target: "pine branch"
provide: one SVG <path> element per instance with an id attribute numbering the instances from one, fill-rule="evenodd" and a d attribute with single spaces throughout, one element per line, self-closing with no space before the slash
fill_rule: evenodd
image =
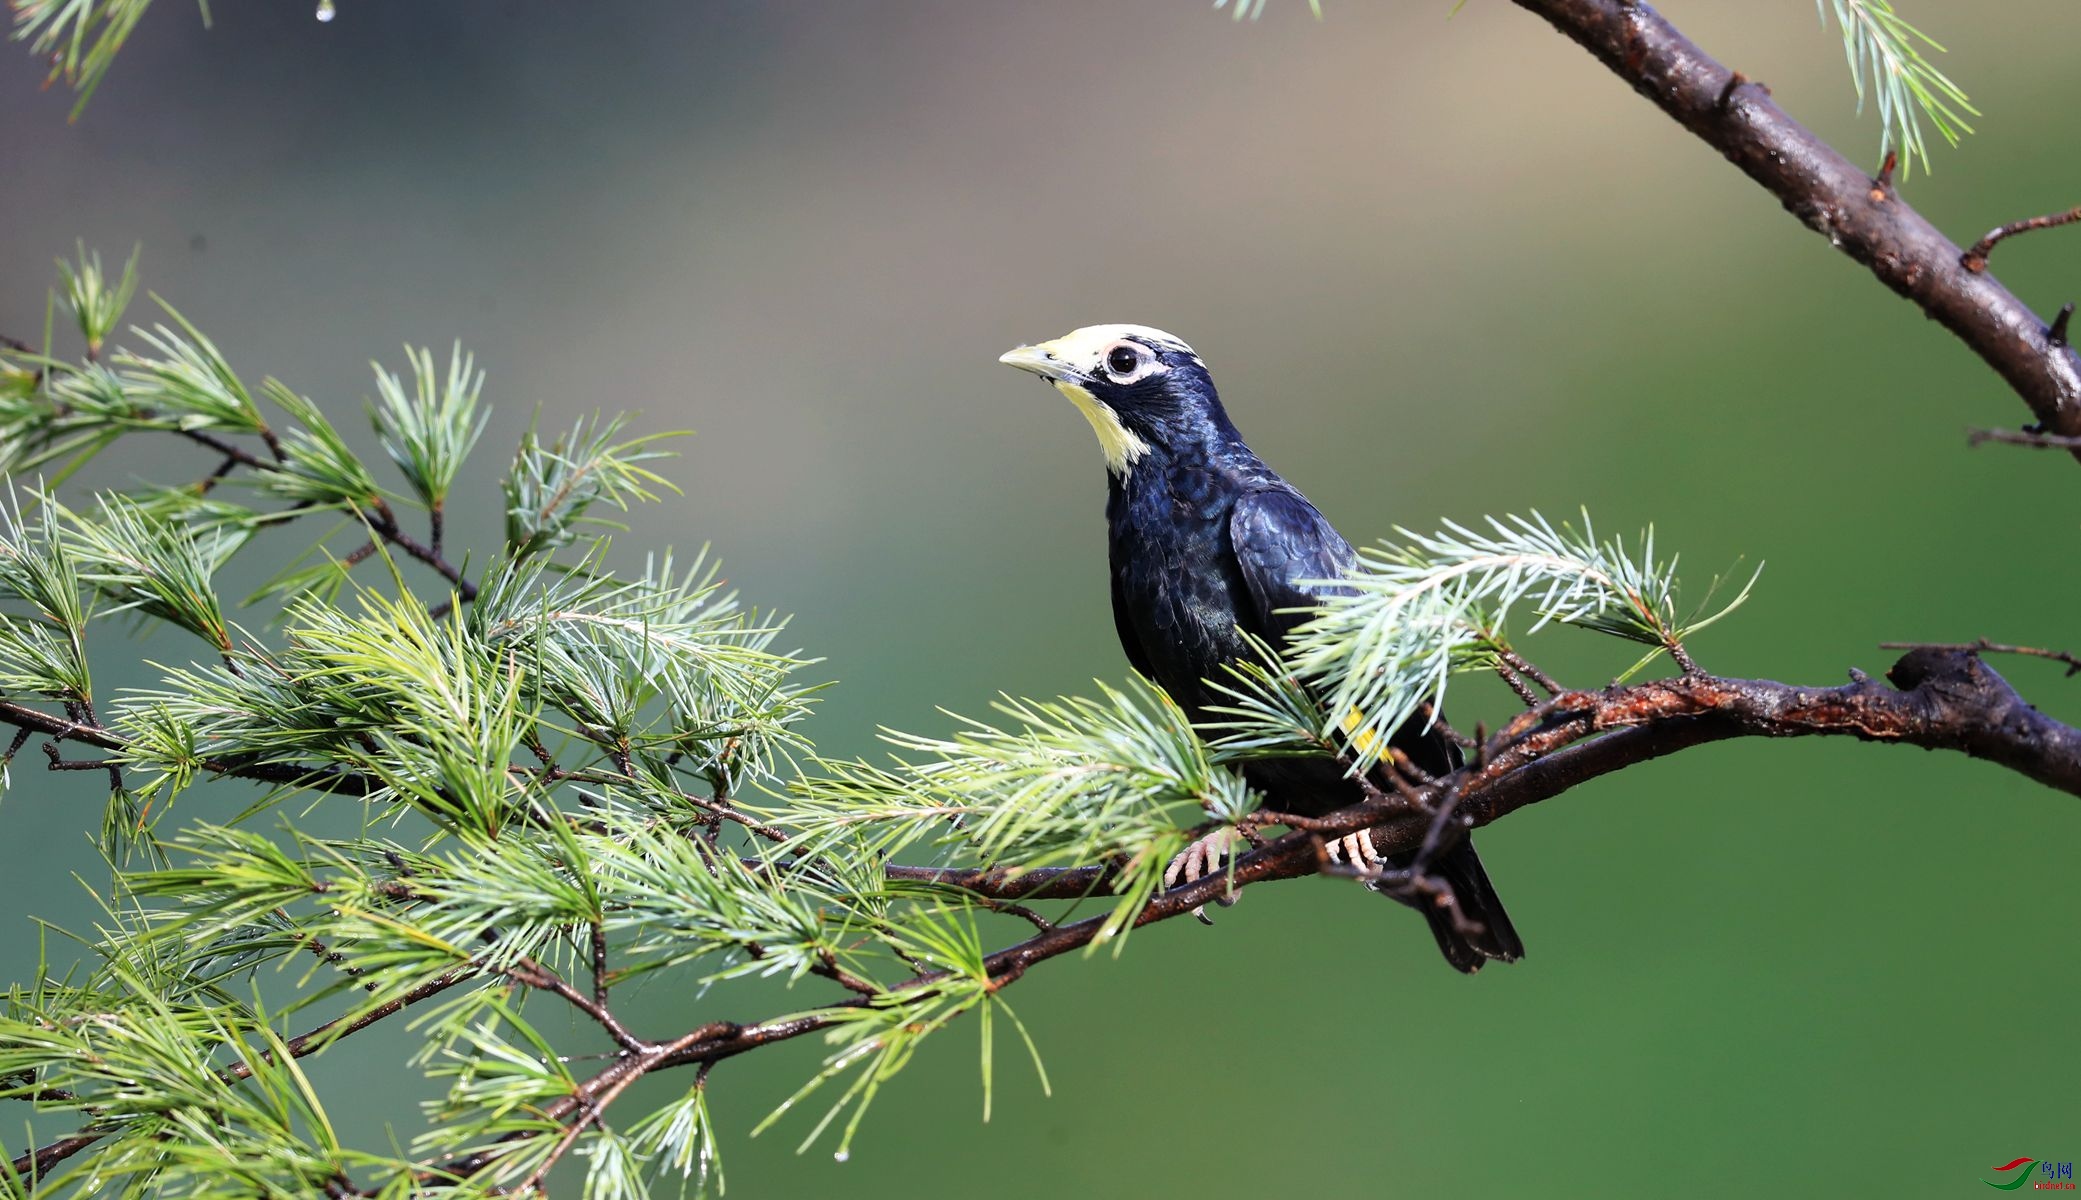
<path id="1" fill-rule="evenodd" d="M 1434 798 L 1451 791 L 1462 828 L 1479 828 L 1594 779 L 1693 746 L 1736 737 L 1839 736 L 1956 751 L 1992 761 L 2081 797 L 2081 731 L 2044 717 L 1972 653 L 1923 649 L 1906 655 L 1888 672 L 1896 688 L 1865 680 L 1834 688 L 1805 688 L 1767 681 L 1690 676 L 1592 692 L 1566 692 L 1496 733 L 1473 765 L 1430 787 Z M 1417 851 L 1439 834 L 1435 812 L 1383 812 L 1369 803 L 1341 810 L 1238 858 L 1229 870 L 1156 895 L 1131 920 L 1138 927 L 1177 918 L 1248 885 L 1320 874 L 1322 837 L 1367 831 L 1382 856 Z M 747 1024 L 715 1022 L 696 1028 L 662 1049 L 615 1062 L 548 1107 L 545 1115 L 559 1123 L 585 1123 L 638 1076 L 694 1063 L 705 1067 L 764 1047 L 831 1028 L 845 1012 L 873 1003 L 875 997 L 861 996 L 812 1013 Z M 1030 900 L 1085 897 L 1105 885 L 1105 867 L 1034 871 L 889 869 L 892 876 L 1002 899 Z M 1059 926 L 989 955 L 984 964 L 993 991 L 1010 986 L 1035 965 L 1090 945 L 1111 929 L 1111 917 L 1101 915 Z M 495 1152 L 443 1164 L 428 1179 L 469 1178 L 493 1163 Z M 928 991 L 950 980 L 952 971 L 917 977 L 903 992 Z"/>
<path id="2" fill-rule="evenodd" d="M 313 766 L 212 757 L 198 760 L 200 771 L 212 775 L 349 796 L 367 796 L 381 791 L 384 785 L 371 776 L 327 766 Z M 133 744 L 98 724 L 64 719 L 12 701 L 0 700 L 0 722 L 31 734 L 47 734 L 55 741 L 74 741 L 122 754 L 134 750 Z"/>
<path id="3" fill-rule="evenodd" d="M 2007 648 L 1974 644 L 1917 646 L 1887 673 L 1894 689 L 1866 678 L 1835 688 L 1813 688 L 1762 680 L 1686 677 L 1589 692 L 1565 692 L 1523 715 L 1488 741 L 1492 765 L 1476 771 L 1464 788 L 1463 810 L 1474 829 L 1611 772 L 1701 744 L 1741 737 L 1838 736 L 1959 752 L 1996 763 L 2059 790 L 2081 797 L 2081 731 L 2044 716 L 1976 655 Z M 1101 866 L 1036 870 L 891 867 L 889 878 L 969 891 L 993 899 L 1029 901 L 1081 898 L 1107 889 L 1109 869 Z M 1375 824 L 1381 806 L 1375 805 L 1321 817 L 1312 833 L 1341 835 L 1370 827 L 1383 855 L 1419 847 L 1426 825 L 1419 814 Z M 1237 864 L 1237 884 L 1304 874 L 1296 840 L 1289 837 L 1243 857 Z M 1174 891 L 1151 901 L 1152 912 L 1171 912 Z"/>

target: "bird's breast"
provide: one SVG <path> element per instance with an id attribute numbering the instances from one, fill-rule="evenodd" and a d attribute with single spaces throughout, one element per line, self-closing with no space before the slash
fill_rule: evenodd
<path id="1" fill-rule="evenodd" d="M 1222 677 L 1221 667 L 1247 652 L 1237 628 L 1252 604 L 1229 542 L 1227 507 L 1211 496 L 1154 488 L 1151 494 L 1122 496 L 1110 507 L 1110 555 L 1122 635 L 1135 637 L 1156 681 L 1197 718 L 1217 699 L 1204 680 Z"/>

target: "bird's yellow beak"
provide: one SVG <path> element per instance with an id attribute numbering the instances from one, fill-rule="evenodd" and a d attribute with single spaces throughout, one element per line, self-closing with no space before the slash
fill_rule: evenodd
<path id="1" fill-rule="evenodd" d="M 1083 374 L 1067 363 L 1058 353 L 1058 342 L 1052 341 L 1034 345 L 1020 346 L 1000 356 L 999 362 L 1056 382 L 1078 383 L 1083 380 Z"/>
<path id="2" fill-rule="evenodd" d="M 1042 377 L 1079 409 L 1097 434 L 1110 471 L 1117 476 L 1125 476 L 1135 462 L 1150 450 L 1148 443 L 1125 426 L 1114 409 L 1096 398 L 1090 389 L 1092 376 L 1072 365 L 1071 357 L 1085 357 L 1065 346 L 1087 331 L 1080 330 L 1062 339 L 1019 347 L 1000 356 L 1000 362 Z"/>

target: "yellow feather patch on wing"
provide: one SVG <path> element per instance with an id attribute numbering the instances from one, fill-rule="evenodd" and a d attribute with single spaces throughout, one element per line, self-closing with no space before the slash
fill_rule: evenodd
<path id="1" fill-rule="evenodd" d="M 1124 476 L 1135 462 L 1149 451 L 1149 446 L 1141 437 L 1125 427 L 1115 412 L 1080 385 L 1064 380 L 1053 380 L 1054 386 L 1079 409 L 1094 430 L 1102 447 L 1108 468 L 1114 474 Z"/>
<path id="2" fill-rule="evenodd" d="M 1342 729 L 1351 739 L 1354 747 L 1362 756 L 1371 756 L 1378 741 L 1377 735 L 1370 729 L 1361 727 L 1366 723 L 1363 714 L 1355 708 L 1348 712 L 1342 721 Z"/>

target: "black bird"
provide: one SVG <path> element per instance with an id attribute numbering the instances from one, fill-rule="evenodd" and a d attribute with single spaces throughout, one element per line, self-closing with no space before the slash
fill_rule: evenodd
<path id="1" fill-rule="evenodd" d="M 1207 681 L 1223 677 L 1222 666 L 1252 654 L 1245 632 L 1278 647 L 1320 599 L 1340 589 L 1303 581 L 1339 579 L 1355 564 L 1352 548 L 1314 507 L 1252 452 L 1228 418 L 1203 360 L 1180 338 L 1143 326 L 1118 324 L 1084 327 L 1058 339 L 1012 350 L 999 361 L 1043 377 L 1078 407 L 1096 432 L 1106 459 L 1112 604 L 1118 635 L 1133 667 L 1165 689 L 1198 724 L 1223 700 Z M 1448 910 L 1427 899 L 1398 897 L 1424 914 L 1444 956 L 1457 970 L 1472 973 L 1489 960 L 1517 961 L 1524 949 L 1468 837 L 1437 853 L 1429 869 L 1450 885 L 1460 911 L 1481 930 L 1464 932 Z M 1294 758 L 1253 763 L 1245 776 L 1278 810 L 1317 816 L 1358 801 L 1359 785 L 1331 760 Z M 1440 731 L 1412 720 L 1389 741 L 1429 774 L 1445 775 L 1461 763 L 1458 747 Z M 1197 847 L 1181 857 L 1191 879 L 1218 862 L 1222 847 Z M 1371 844 L 1349 843 L 1345 852 L 1370 857 Z M 1387 859 L 1389 867 L 1407 866 L 1405 857 Z"/>

